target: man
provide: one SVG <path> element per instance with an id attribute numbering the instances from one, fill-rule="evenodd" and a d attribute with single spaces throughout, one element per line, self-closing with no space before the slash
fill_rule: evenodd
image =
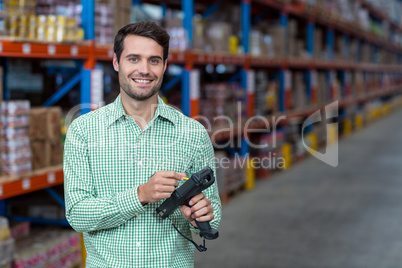
<path id="1" fill-rule="evenodd" d="M 113 103 L 77 118 L 69 127 L 65 144 L 64 161 L 66 211 L 67 220 L 76 231 L 83 232 L 87 254 L 86 267 L 192 267 L 194 263 L 194 246 L 176 231 L 169 220 L 162 220 L 154 211 L 183 181 L 183 177 L 188 177 L 208 165 L 215 171 L 213 148 L 206 130 L 202 125 L 163 103 L 158 94 L 166 68 L 169 44 L 169 36 L 165 30 L 152 22 L 140 22 L 127 25 L 121 29 L 115 37 L 113 63 L 114 69 L 118 72 L 120 87 L 120 94 Z M 171 215 L 170 219 L 184 235 L 191 238 L 191 231 L 197 232 L 195 221 L 211 221 L 212 228 L 217 228 L 221 218 L 221 206 L 217 188 L 216 183 L 190 200 L 190 207 L 182 206 Z"/>

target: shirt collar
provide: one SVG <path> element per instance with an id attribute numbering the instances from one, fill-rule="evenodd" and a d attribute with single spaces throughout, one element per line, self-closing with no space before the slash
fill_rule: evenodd
<path id="1" fill-rule="evenodd" d="M 124 110 L 123 106 L 122 105 L 121 97 L 120 93 L 111 106 L 110 115 L 109 113 L 108 122 L 108 126 L 109 126 L 116 121 L 122 117 L 127 115 Z M 164 102 L 158 95 L 158 104 L 154 117 L 155 119 L 159 117 L 161 117 L 168 120 L 169 121 L 174 125 L 176 124 L 175 116 L 170 107 L 164 103 Z"/>

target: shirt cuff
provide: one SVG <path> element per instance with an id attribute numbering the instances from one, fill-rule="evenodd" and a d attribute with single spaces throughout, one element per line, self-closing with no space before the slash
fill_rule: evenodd
<path id="1" fill-rule="evenodd" d="M 137 186 L 132 189 L 121 193 L 118 195 L 117 202 L 118 207 L 121 213 L 125 218 L 127 220 L 131 219 L 132 218 L 140 213 L 145 211 L 144 207 L 141 203 L 139 199 L 137 190 L 138 186 Z"/>

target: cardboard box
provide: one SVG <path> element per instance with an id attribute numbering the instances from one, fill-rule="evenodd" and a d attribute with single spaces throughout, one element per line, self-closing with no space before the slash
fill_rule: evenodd
<path id="1" fill-rule="evenodd" d="M 61 141 L 37 140 L 35 141 L 31 141 L 32 159 L 32 164 L 33 170 L 35 170 L 51 166 L 54 166 L 62 163 L 63 153 Z"/>
<path id="2" fill-rule="evenodd" d="M 60 107 L 52 107 L 48 108 L 42 107 L 36 107 L 31 109 L 29 121 L 30 121 L 29 126 L 29 136 L 31 140 L 49 140 L 53 141 L 61 139 L 61 124 L 62 112 Z"/>
<path id="3" fill-rule="evenodd" d="M 29 121 L 29 136 L 31 140 L 40 139 L 45 139 L 46 137 L 46 129 L 45 125 L 46 121 L 46 114 L 47 108 L 41 107 L 34 107 L 31 109 Z"/>
<path id="4" fill-rule="evenodd" d="M 33 170 L 41 169 L 50 165 L 50 151 L 49 142 L 42 140 L 39 140 L 35 141 L 31 141 L 32 159 L 32 164 Z"/>
<path id="5" fill-rule="evenodd" d="M 232 34 L 232 28 L 231 24 L 223 22 L 214 22 L 209 24 L 206 31 L 207 37 L 208 40 L 211 45 L 211 47 L 212 51 L 217 52 L 229 52 L 229 38 Z"/>

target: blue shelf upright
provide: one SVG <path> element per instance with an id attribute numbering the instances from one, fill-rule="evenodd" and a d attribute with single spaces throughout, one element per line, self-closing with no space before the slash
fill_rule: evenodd
<path id="1" fill-rule="evenodd" d="M 184 114 L 188 116 L 196 116 L 196 114 L 192 114 L 191 110 L 197 108 L 195 107 L 190 107 L 193 105 L 198 105 L 198 103 L 192 103 L 191 88 L 190 89 L 191 83 L 191 73 L 193 68 L 192 64 L 186 64 L 182 72 L 182 81 L 181 92 L 182 97 L 181 104 L 181 108 Z M 184 15 L 183 22 L 183 26 L 185 30 L 187 35 L 188 49 L 192 49 L 193 37 L 192 31 L 193 25 L 192 20 L 194 12 L 194 5 L 193 0 L 182 0 L 182 10 Z"/>
<path id="2" fill-rule="evenodd" d="M 241 0 L 241 28 L 242 44 L 244 51 L 245 55 L 249 55 L 249 39 L 251 24 L 251 5 L 250 0 Z M 249 66 L 244 66 L 241 72 L 241 85 L 244 91 L 244 97 L 243 105 L 246 105 L 247 109 L 247 116 L 252 116 L 253 110 L 253 101 L 252 98 L 254 97 L 249 95 L 249 91 L 248 89 L 252 86 L 248 84 L 255 82 L 250 79 L 250 70 Z M 241 137 L 240 148 L 240 156 L 246 156 L 249 152 L 249 145 L 245 137 Z"/>
<path id="3" fill-rule="evenodd" d="M 95 0 L 82 0 L 81 3 L 83 8 L 82 13 L 82 26 L 84 30 L 85 35 L 85 39 L 90 43 L 90 56 L 86 61 L 81 67 L 80 101 L 81 105 L 81 113 L 83 114 L 87 113 L 91 111 L 91 74 L 95 67 L 95 32 L 95 18 L 94 20 L 95 11 Z"/>

